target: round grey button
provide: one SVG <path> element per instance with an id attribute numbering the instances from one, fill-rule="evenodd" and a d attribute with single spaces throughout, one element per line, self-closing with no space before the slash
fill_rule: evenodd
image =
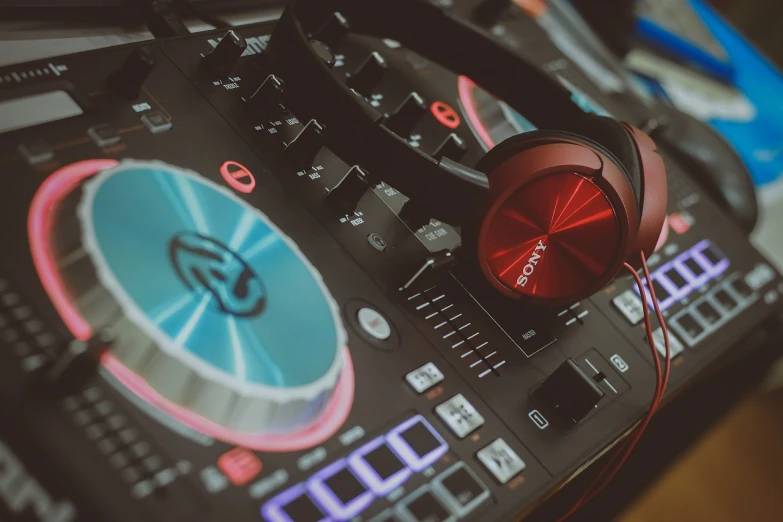
<path id="1" fill-rule="evenodd" d="M 379 340 L 387 340 L 391 335 L 391 327 L 388 321 L 378 312 L 372 308 L 364 307 L 359 309 L 357 316 L 359 324 L 366 333 Z"/>
<path id="2" fill-rule="evenodd" d="M 386 248 L 386 243 L 382 236 L 378 234 L 373 232 L 368 235 L 368 241 L 372 247 L 379 251 L 384 251 Z"/>

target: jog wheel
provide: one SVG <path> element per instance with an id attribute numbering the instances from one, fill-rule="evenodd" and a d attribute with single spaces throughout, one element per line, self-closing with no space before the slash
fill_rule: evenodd
<path id="1" fill-rule="evenodd" d="M 262 213 L 223 188 L 192 172 L 158 162 L 125 161 L 82 182 L 60 200 L 52 223 L 51 258 L 73 309 L 93 330 L 111 329 L 116 341 L 105 361 L 107 368 L 133 392 L 191 427 L 229 441 L 268 450 L 287 449 L 309 445 L 315 431 L 322 435 L 335 429 L 335 416 L 344 420 L 353 398 L 353 375 L 340 312 L 320 275 L 295 244 Z M 325 422 L 331 428 L 318 430 Z"/>

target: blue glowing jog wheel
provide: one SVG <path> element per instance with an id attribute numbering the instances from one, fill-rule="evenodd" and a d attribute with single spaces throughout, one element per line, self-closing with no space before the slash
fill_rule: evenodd
<path id="1" fill-rule="evenodd" d="M 87 180 L 75 197 L 78 242 L 59 256 L 58 265 L 68 280 L 77 281 L 74 304 L 95 328 L 110 328 L 117 338 L 111 354 L 165 399 L 227 429 L 260 433 L 288 433 L 307 427 L 324 411 L 337 386 L 344 363 L 346 338 L 337 306 L 318 273 L 294 243 L 263 214 L 224 189 L 191 172 L 157 162 L 126 161 Z"/>

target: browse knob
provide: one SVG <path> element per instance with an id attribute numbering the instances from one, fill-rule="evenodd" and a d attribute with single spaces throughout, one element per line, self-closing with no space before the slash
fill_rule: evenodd
<path id="1" fill-rule="evenodd" d="M 327 44 L 324 43 L 318 40 L 311 40 L 310 44 L 314 51 L 317 56 L 319 56 L 329 69 L 333 68 L 336 62 L 336 57 Z"/>

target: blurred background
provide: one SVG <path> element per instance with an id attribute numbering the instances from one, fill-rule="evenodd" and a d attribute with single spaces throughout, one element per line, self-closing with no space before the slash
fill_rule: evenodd
<path id="1" fill-rule="evenodd" d="M 737 151 L 752 178 L 759 204 L 759 218 L 750 238 L 783 271 L 783 75 L 783 0 L 604 0 L 514 0 L 557 37 L 573 27 L 588 28 L 602 45 L 582 46 L 595 59 L 632 73 L 642 90 L 709 124 Z M 651 460 L 656 459 L 656 443 L 677 437 L 675 456 L 650 467 L 645 477 L 622 476 L 608 492 L 608 501 L 636 492 L 629 484 L 644 483 L 644 494 L 620 515 L 606 505 L 596 507 L 584 520 L 620 520 L 627 522 L 708 520 L 712 522 L 783 520 L 783 362 L 769 363 L 782 349 L 778 345 L 760 354 L 750 354 L 731 371 L 709 377 L 710 385 L 669 416 L 663 426 L 683 426 L 676 435 L 662 430 L 650 432 L 639 452 Z M 249 23 L 273 17 L 280 9 L 282 0 L 168 0 L 0 0 L 0 65 L 161 36 L 167 29 L 150 27 L 146 14 L 152 5 L 162 5 L 184 14 L 183 20 L 190 31 L 209 29 L 221 23 Z M 690 432 L 685 426 L 697 416 L 710 428 Z M 712 406 L 716 394 L 721 394 L 720 406 Z M 569 19 L 576 10 L 579 20 Z"/>
<path id="2" fill-rule="evenodd" d="M 783 66 L 783 25 L 783 2 L 775 0 L 710 0 L 710 4 L 714 7 L 741 32 L 769 57 L 779 67 Z"/>

